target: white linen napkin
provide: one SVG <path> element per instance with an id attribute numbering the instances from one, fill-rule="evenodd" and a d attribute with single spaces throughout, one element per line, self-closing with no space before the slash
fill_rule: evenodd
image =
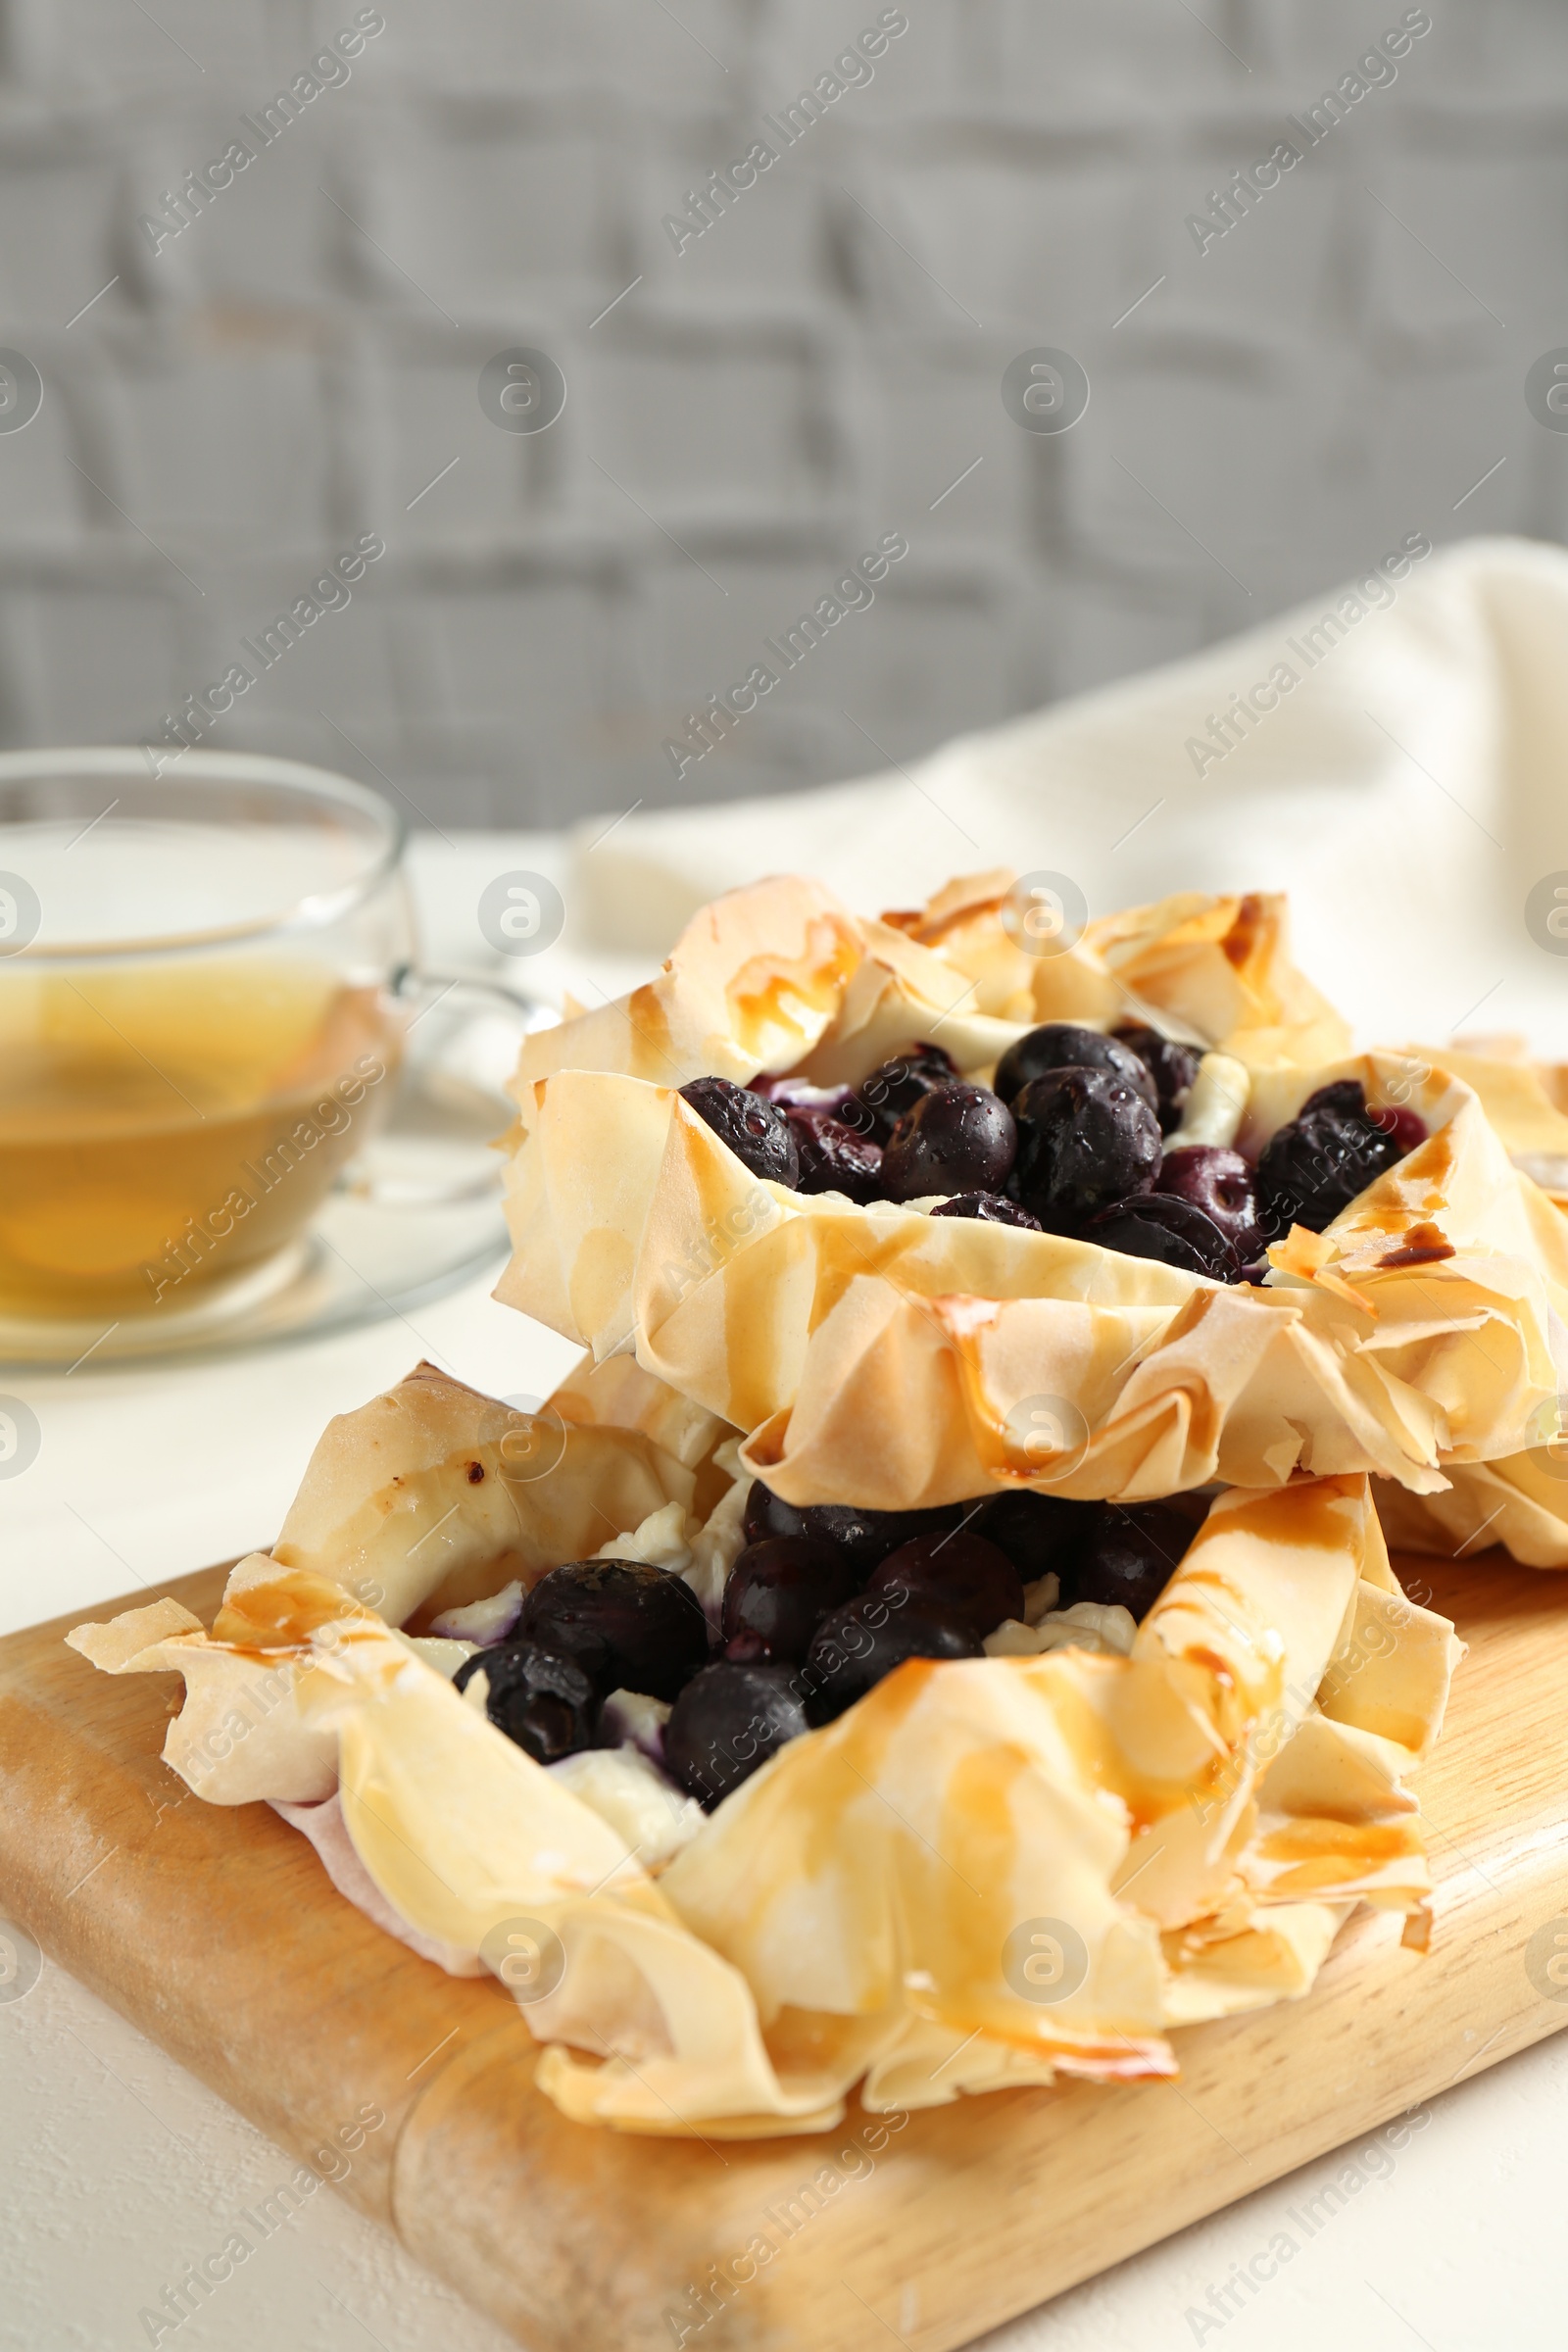
<path id="1" fill-rule="evenodd" d="M 1004 864 L 1069 875 L 1096 915 L 1182 889 L 1287 888 L 1293 897 L 1298 961 L 1372 1041 L 1519 1031 L 1554 1054 L 1567 1044 L 1568 956 L 1536 943 L 1525 923 L 1528 895 L 1568 858 L 1568 552 L 1508 538 L 1472 541 L 1439 555 L 1418 534 L 1390 549 L 1363 576 L 1192 659 L 949 745 L 924 760 L 826 789 L 627 817 L 606 837 L 603 817 L 580 827 L 566 894 L 582 948 L 662 956 L 691 912 L 716 892 L 775 870 L 817 874 L 858 909 L 916 904 L 952 874 Z"/>

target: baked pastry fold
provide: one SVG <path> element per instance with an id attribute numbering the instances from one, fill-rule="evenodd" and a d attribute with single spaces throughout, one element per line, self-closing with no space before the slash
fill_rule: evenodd
<path id="1" fill-rule="evenodd" d="M 836 1722 L 788 1743 L 653 1867 L 591 1783 L 536 1763 L 451 1686 L 441 1639 L 406 1635 L 351 1591 L 368 1576 L 367 1531 L 394 1522 L 409 1481 L 450 1547 L 390 1593 L 391 1538 L 372 1558 L 385 1603 L 417 1622 L 495 1538 L 501 1502 L 514 1514 L 507 1562 L 526 1584 L 544 1571 L 545 1527 L 567 1527 L 618 1457 L 631 1488 L 712 1484 L 711 1429 L 681 1421 L 693 1459 L 682 1465 L 645 1431 L 593 1418 L 624 1401 L 644 1423 L 665 1408 L 644 1377 L 580 1376 L 541 1416 L 518 1416 L 425 1369 L 323 1440 L 291 1521 L 314 1531 L 313 1565 L 257 1555 L 236 1567 L 212 1633 L 170 1599 L 73 1632 L 72 1644 L 109 1672 L 177 1671 L 187 1688 L 164 1753 L 197 1793 L 217 1802 L 336 1803 L 381 1917 L 454 1970 L 488 1962 L 514 1987 L 545 2051 L 538 2082 L 569 2117 L 643 2132 L 747 2137 L 829 2128 L 855 2084 L 870 2109 L 906 2108 L 1070 2073 L 1103 2080 L 1175 2073 L 1170 2029 L 1302 1993 L 1358 1899 L 1403 1914 L 1418 1942 L 1430 1882 L 1418 1811 L 1404 1780 L 1436 1740 L 1457 1646 L 1448 1624 L 1398 1593 L 1363 1476 L 1221 1494 L 1125 1656 L 1076 1650 L 903 1665 Z M 519 1424 L 568 1440 L 543 1476 L 508 1480 L 499 1444 Z M 402 1552 L 439 1549 L 400 1526 Z"/>
<path id="2" fill-rule="evenodd" d="M 620 1072 L 568 1068 L 519 1086 L 520 1121 L 508 1197 L 514 1253 L 496 1293 L 606 1359 L 623 1350 L 660 1381 L 746 1433 L 745 1464 L 786 1499 L 914 1509 L 1021 1484 L 1078 1497 L 1152 1498 L 1217 1480 L 1261 1489 L 1299 1474 L 1375 1473 L 1417 1494 L 1443 1494 L 1451 1467 L 1517 1454 L 1531 1443 L 1568 1369 L 1568 1223 L 1529 1177 L 1514 1167 L 1470 1087 L 1437 1068 L 1413 1078 L 1406 1058 L 1372 1053 L 1318 1067 L 1253 1070 L 1237 1143 L 1251 1153 L 1322 1085 L 1353 1077 L 1372 1099 L 1401 1099 L 1427 1122 L 1428 1140 L 1377 1179 L 1320 1235 L 1298 1227 L 1272 1249 L 1264 1287 L 1234 1287 L 1078 1240 L 825 1195 L 804 1196 L 754 1176 L 672 1088 Z"/>
<path id="3" fill-rule="evenodd" d="M 1089 923 L 1078 939 L 1048 926 L 1041 938 L 1029 891 L 1005 869 L 955 880 L 920 910 L 858 917 L 821 884 L 799 876 L 775 876 L 718 897 L 694 917 L 657 977 L 621 1000 L 585 1011 L 524 1040 L 516 1080 L 519 1089 L 567 1066 L 613 1071 L 675 1086 L 709 1073 L 742 1084 L 759 1072 L 805 1069 L 821 1084 L 858 1079 L 913 1038 L 936 1034 L 963 1071 L 987 1067 L 1026 1029 L 1052 1019 L 1101 1026 L 1147 1019 L 1169 1034 L 1259 1066 L 1322 1063 L 1349 1050 L 1349 1028 L 1291 960 L 1284 895 L 1216 896 L 1189 892 Z"/>

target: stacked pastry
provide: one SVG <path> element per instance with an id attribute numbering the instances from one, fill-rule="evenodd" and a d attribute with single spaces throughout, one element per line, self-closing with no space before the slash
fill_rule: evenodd
<path id="1" fill-rule="evenodd" d="M 1511 1156 L 1551 1154 L 1568 1126 L 1534 1074 L 1412 1054 L 1351 1055 L 1345 1026 L 1290 963 L 1280 901 L 1184 899 L 1105 920 L 1070 946 L 1001 874 L 955 885 L 921 911 L 865 921 L 808 882 L 769 881 L 705 909 L 649 987 L 531 1040 L 517 1078 L 510 1208 L 515 1251 L 498 1295 L 581 1344 L 583 1362 L 540 1415 L 517 1415 L 427 1369 L 327 1431 L 272 1555 L 241 1563 L 211 1633 L 167 1601 L 71 1638 L 109 1671 L 181 1670 L 188 1692 L 165 1754 L 213 1802 L 269 1797 L 311 1837 L 340 1890 L 444 1967 L 498 1970 L 547 2049 L 538 2080 L 568 2115 L 640 2131 L 752 2135 L 825 2128 L 853 2087 L 875 2109 L 1077 2074 L 1109 2079 L 1174 2071 L 1171 2028 L 1302 1993 L 1357 1902 L 1397 1910 L 1419 1944 L 1430 1879 L 1408 1774 L 1436 1739 L 1457 1646 L 1446 1622 L 1405 1600 L 1392 1575 L 1373 1494 L 1397 1496 L 1403 1542 L 1476 1500 L 1526 1558 L 1563 1538 L 1547 1494 L 1568 1261 L 1559 1208 Z"/>

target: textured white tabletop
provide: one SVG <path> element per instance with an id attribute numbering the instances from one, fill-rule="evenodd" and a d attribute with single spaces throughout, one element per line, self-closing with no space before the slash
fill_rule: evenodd
<path id="1" fill-rule="evenodd" d="M 0 2343 L 19 2352 L 116 2352 L 175 2340 L 190 2352 L 501 2352 L 505 2338 L 332 2194 L 316 2195 L 178 2329 L 144 2317 L 190 2264 L 220 2248 L 236 2217 L 291 2175 L 294 2161 L 59 1971 L 49 1967 L 24 1999 L 0 2003 Z M 999 2352 L 1148 2352 L 1196 2344 L 1285 2352 L 1370 2352 L 1419 2345 L 1445 2352 L 1502 2342 L 1527 2352 L 1562 2345 L 1560 2180 L 1568 2127 L 1568 2042 L 1552 2040 L 1469 2080 L 1456 2051 L 1456 2082 L 1396 2151 L 1379 2136 L 1285 2179 L 989 2338 Z M 403 1320 L 248 1358 L 27 1380 L 44 1442 L 27 1475 L 0 1485 L 0 1630 L 75 1609 L 270 1542 L 324 1420 L 375 1394 L 423 1354 L 492 1394 L 547 1393 L 576 1351 L 490 1299 L 483 1281 Z M 460 955 L 450 873 L 446 861 L 427 923 L 437 960 Z M 504 865 L 495 844 L 474 844 L 458 862 Z M 516 843 L 511 862 L 547 864 L 548 845 Z"/>

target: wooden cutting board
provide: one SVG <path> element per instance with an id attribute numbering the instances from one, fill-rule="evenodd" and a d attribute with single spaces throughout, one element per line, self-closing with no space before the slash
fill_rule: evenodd
<path id="1" fill-rule="evenodd" d="M 1454 1619 L 1471 1649 L 1456 1678 L 1445 1740 L 1417 1784 L 1433 1841 L 1437 1891 L 1431 1954 L 1401 1949 L 1398 1920 L 1357 1915 L 1305 2001 L 1178 2033 L 1182 2083 L 1013 2091 L 913 2116 L 895 2134 L 856 2109 L 834 2134 L 745 2145 L 640 2139 L 568 2124 L 532 2086 L 535 2047 L 510 1996 L 492 1981 L 453 1981 L 377 1931 L 333 1891 L 307 1842 L 263 1805 L 218 1809 L 193 1798 L 157 1756 L 179 1679 L 103 1677 L 62 1644 L 70 1618 L 0 1641 L 0 1906 L 65 1967 L 302 2159 L 373 2101 L 389 2119 L 356 2154 L 342 2192 L 397 2231 L 414 2254 L 538 2352 L 698 2345 L 710 2352 L 882 2352 L 894 2336 L 914 2352 L 945 2352 L 1568 2023 L 1568 1990 L 1545 1974 L 1555 1921 L 1568 1937 L 1568 1790 L 1562 1724 L 1568 1686 L 1568 1583 L 1491 1554 L 1465 1566 L 1403 1561 L 1405 1584 Z M 208 1622 L 224 1573 L 214 1569 L 168 1588 Z"/>

